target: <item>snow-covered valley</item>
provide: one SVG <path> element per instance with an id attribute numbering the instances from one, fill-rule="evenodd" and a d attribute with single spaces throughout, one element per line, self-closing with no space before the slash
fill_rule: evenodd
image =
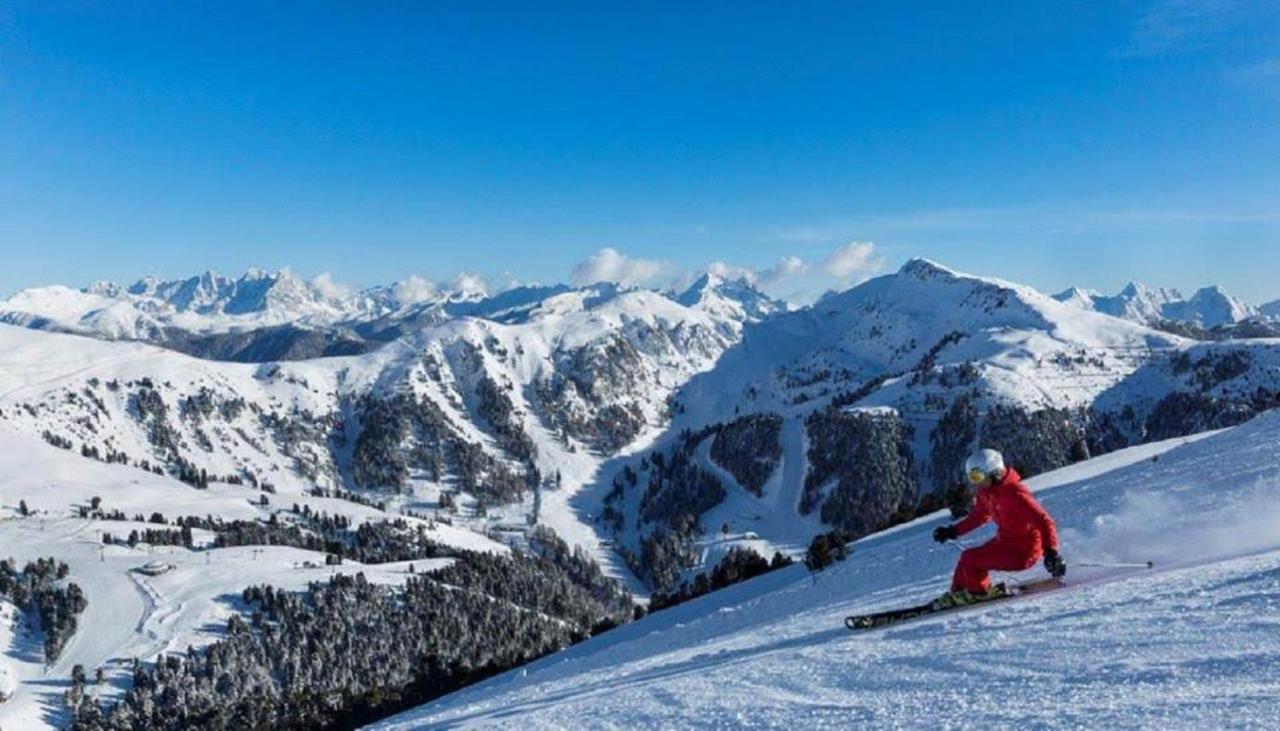
<path id="1" fill-rule="evenodd" d="M 0 705 L 0 728 L 63 726 L 69 720 L 62 701 L 74 666 L 104 669 L 106 685 L 94 687 L 94 695 L 110 701 L 131 684 L 133 659 L 151 660 L 166 653 L 184 653 L 222 638 L 228 618 L 247 609 L 239 595 L 245 587 L 263 583 L 290 590 L 303 590 L 309 582 L 325 580 L 339 572 L 362 571 L 371 581 L 400 584 L 410 572 L 449 564 L 450 558 L 366 565 L 326 566 L 323 553 L 286 546 L 240 546 L 192 551 L 180 546 L 103 544 L 103 532 L 122 538 L 132 530 L 157 527 L 145 521 L 73 518 L 71 508 L 101 498 L 103 507 L 132 515 L 211 515 L 230 520 L 258 520 L 271 512 L 257 505 L 246 489 L 215 484 L 204 490 L 126 466 L 96 463 L 27 437 L 0 435 L 0 560 L 14 558 L 18 564 L 52 556 L 70 565 L 70 580 L 82 587 L 89 599 L 78 630 L 55 663 L 48 664 L 40 650 L 40 628 L 14 618 L 13 605 L 0 598 L 6 618 L 0 643 L 7 648 L 0 660 L 0 676 L 11 680 L 10 700 Z M 301 495 L 290 498 L 314 511 L 348 515 L 358 521 L 388 517 L 375 509 L 336 499 Z M 469 531 L 435 523 L 430 532 L 440 542 L 476 550 L 506 552 L 506 546 Z M 169 568 L 161 575 L 149 576 L 139 570 L 157 561 Z M 19 502 L 26 504 L 29 516 L 18 516 Z M 197 530 L 197 543 L 208 535 Z"/>

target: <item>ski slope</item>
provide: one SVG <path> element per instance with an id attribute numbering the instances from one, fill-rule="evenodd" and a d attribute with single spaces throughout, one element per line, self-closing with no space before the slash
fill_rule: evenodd
<path id="1" fill-rule="evenodd" d="M 1280 426 L 1280 413 L 1273 412 L 1232 430 L 1128 450 L 1042 476 L 1030 482 L 1059 524 L 1067 561 L 1155 560 L 1155 572 L 1072 568 L 1068 589 L 858 634 L 843 629 L 842 616 L 920 601 L 945 589 L 956 553 L 929 540 L 941 514 L 854 543 L 849 559 L 812 580 L 801 565 L 780 571 L 663 612 L 384 722 L 378 728 L 463 727 L 551 728 L 824 727 L 1047 727 L 1272 728 L 1280 713 Z"/>

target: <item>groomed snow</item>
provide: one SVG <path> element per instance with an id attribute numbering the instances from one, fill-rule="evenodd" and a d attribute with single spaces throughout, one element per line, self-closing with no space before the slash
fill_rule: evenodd
<path id="1" fill-rule="evenodd" d="M 1149 445 L 1051 473 L 1032 482 L 1045 506 L 1057 517 L 1069 562 L 1156 560 L 1156 571 L 1073 568 L 1065 590 L 856 635 L 841 627 L 842 616 L 921 601 L 945 589 L 956 552 L 929 540 L 942 515 L 859 541 L 847 561 L 813 579 L 799 565 L 671 609 L 384 722 L 377 728 L 466 727 L 547 728 L 911 727 L 1272 728 L 1280 713 L 1280 431 L 1280 413 L 1271 413 L 1235 429 L 1200 438 Z"/>

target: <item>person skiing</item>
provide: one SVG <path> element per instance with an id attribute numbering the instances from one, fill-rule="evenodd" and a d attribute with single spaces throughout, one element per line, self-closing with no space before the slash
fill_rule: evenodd
<path id="1" fill-rule="evenodd" d="M 958 523 L 937 527 L 932 536 L 939 543 L 954 540 L 991 521 L 997 524 L 997 534 L 993 539 L 980 546 L 963 551 L 954 574 L 951 590 L 934 602 L 935 608 L 948 608 L 999 597 L 1002 593 L 999 587 L 991 587 L 989 571 L 1019 571 L 1031 568 L 1042 556 L 1046 570 L 1055 578 L 1064 577 L 1067 566 L 1060 555 L 1055 523 L 1022 482 L 1016 470 L 1006 467 L 1002 456 L 997 450 L 983 449 L 968 457 L 965 468 L 967 478 L 977 489 L 974 506 L 970 513 Z"/>

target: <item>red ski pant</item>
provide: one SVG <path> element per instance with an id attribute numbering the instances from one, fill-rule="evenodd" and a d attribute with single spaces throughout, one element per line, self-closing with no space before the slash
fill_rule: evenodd
<path id="1" fill-rule="evenodd" d="M 989 571 L 1020 571 L 1032 567 L 1040 558 L 1041 552 L 1038 546 L 1003 541 L 998 537 L 982 545 L 963 551 L 953 577 L 952 590 L 964 589 L 977 593 L 986 592 L 990 587 Z"/>

